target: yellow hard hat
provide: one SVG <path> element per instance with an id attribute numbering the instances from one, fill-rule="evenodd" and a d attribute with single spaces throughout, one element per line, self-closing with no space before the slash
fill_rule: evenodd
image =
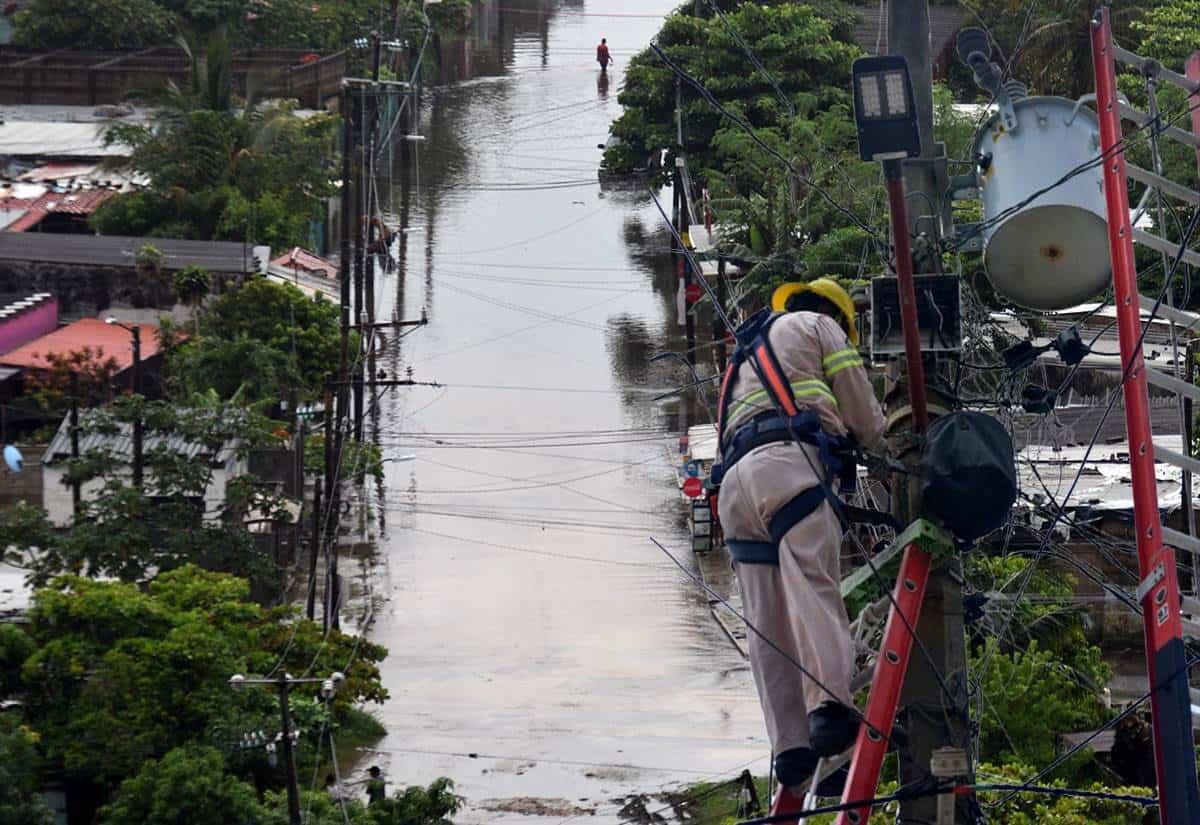
<path id="1" fill-rule="evenodd" d="M 812 292 L 826 299 L 836 307 L 844 317 L 850 343 L 858 346 L 858 332 L 856 322 L 857 315 L 852 298 L 842 286 L 831 278 L 820 278 L 809 282 L 790 282 L 782 284 L 772 293 L 771 304 L 773 312 L 785 311 L 788 300 L 794 295 L 805 292 Z"/>

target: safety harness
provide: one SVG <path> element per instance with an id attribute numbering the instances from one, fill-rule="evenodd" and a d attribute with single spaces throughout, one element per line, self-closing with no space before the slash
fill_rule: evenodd
<path id="1" fill-rule="evenodd" d="M 842 493 L 853 491 L 857 472 L 856 450 L 851 439 L 830 435 L 822 428 L 819 414 L 814 410 L 800 405 L 798 399 L 805 397 L 824 397 L 836 403 L 831 388 L 821 379 L 805 379 L 789 382 L 769 340 L 770 328 L 783 314 L 762 310 L 744 322 L 734 333 L 737 343 L 721 385 L 717 424 L 721 461 L 712 469 L 710 489 L 717 491 L 726 472 L 748 453 L 767 444 L 795 440 L 816 447 L 825 476 L 818 479 L 818 484 L 799 493 L 780 508 L 768 525 L 769 541 L 750 540 L 726 537 L 726 543 L 734 562 L 779 565 L 779 544 L 789 531 L 828 501 L 845 529 L 851 521 L 879 521 L 882 514 L 848 506 L 831 490 L 831 478 L 840 478 Z M 736 429 L 727 443 L 725 435 L 738 369 L 750 358 L 755 358 L 764 388 L 741 399 L 738 408 L 770 399 L 771 409 L 758 414 Z M 824 358 L 826 376 L 862 362 L 855 350 L 842 350 Z M 711 495 L 715 517 L 715 495 Z"/>

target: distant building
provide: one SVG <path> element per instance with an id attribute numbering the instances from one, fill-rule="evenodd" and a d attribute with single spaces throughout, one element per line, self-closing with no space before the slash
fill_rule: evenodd
<path id="1" fill-rule="evenodd" d="M 50 371 L 54 356 L 66 357 L 89 348 L 95 353 L 94 360 L 98 362 L 113 359 L 116 369 L 113 381 L 114 388 L 132 389 L 132 372 L 133 358 L 131 333 L 121 326 L 108 324 L 99 319 L 86 318 L 29 341 L 13 350 L 0 355 L 0 367 L 18 368 L 26 374 Z M 157 395 L 158 381 L 162 358 L 159 346 L 157 326 L 149 324 L 136 324 L 140 332 L 142 379 L 141 393 L 152 397 Z"/>
<path id="2" fill-rule="evenodd" d="M 205 462 L 212 470 L 211 480 L 202 497 L 195 500 L 197 511 L 206 522 L 219 521 L 224 515 L 228 482 L 248 472 L 248 461 L 239 455 L 239 444 L 231 440 L 214 449 L 207 445 L 188 441 L 181 437 L 153 433 L 147 435 L 143 444 L 145 453 L 165 447 L 191 462 Z M 43 505 L 51 522 L 61 527 L 69 524 L 73 514 L 72 490 L 64 480 L 69 460 L 72 456 L 69 420 L 65 418 L 42 458 Z M 116 433 L 85 432 L 80 438 L 80 455 L 102 451 L 115 457 L 121 467 L 119 474 L 129 476 L 133 450 L 131 425 L 118 425 Z M 103 486 L 104 480 L 97 479 L 82 485 L 81 495 L 84 500 L 94 497 Z M 81 426 L 86 430 L 89 417 L 96 415 L 96 411 L 85 411 L 81 416 Z"/>

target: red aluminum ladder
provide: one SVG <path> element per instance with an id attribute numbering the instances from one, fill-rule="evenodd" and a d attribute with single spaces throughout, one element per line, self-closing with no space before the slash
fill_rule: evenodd
<path id="1" fill-rule="evenodd" d="M 930 574 L 935 561 L 954 552 L 953 541 L 945 531 L 926 520 L 917 520 L 896 538 L 895 543 L 905 548 L 898 574 L 866 710 L 853 751 L 848 777 L 842 797 L 842 804 L 873 798 L 875 794 L 883 761 L 887 751 L 914 642 L 911 630 L 916 627 Z M 804 812 L 805 799 L 785 787 L 781 787 L 772 804 L 771 816 Z M 837 821 L 839 825 L 864 825 L 870 816 L 870 805 L 841 812 Z"/>
<path id="2" fill-rule="evenodd" d="M 1093 21 L 1091 35 L 1104 185 L 1123 377 L 1124 399 L 1134 500 L 1134 519 L 1140 579 L 1137 595 L 1143 610 L 1144 635 L 1151 704 L 1160 822 L 1164 825 L 1194 825 L 1200 821 L 1200 790 L 1197 781 L 1185 646 L 1182 637 L 1181 604 L 1174 548 L 1163 543 L 1165 533 L 1172 542 L 1196 551 L 1194 538 L 1162 527 L 1155 475 L 1155 456 L 1149 412 L 1148 376 L 1156 385 L 1188 393 L 1187 384 L 1150 369 L 1143 363 L 1141 317 L 1133 243 L 1135 239 L 1176 256 L 1190 253 L 1131 225 L 1127 185 L 1130 174 L 1123 151 L 1122 116 L 1145 123 L 1153 120 L 1118 100 L 1115 61 L 1143 67 L 1147 61 L 1114 45 L 1109 10 L 1101 7 Z M 1133 172 L 1165 193 L 1184 189 L 1143 169 Z M 1165 78 L 1182 84 L 1191 95 L 1200 89 L 1195 82 L 1176 75 Z"/>

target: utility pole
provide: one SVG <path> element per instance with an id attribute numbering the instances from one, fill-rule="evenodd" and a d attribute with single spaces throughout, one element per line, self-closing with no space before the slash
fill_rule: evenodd
<path id="1" fill-rule="evenodd" d="M 71 453 L 74 464 L 80 457 L 79 434 L 79 384 L 77 372 L 72 372 L 70 377 L 71 403 L 69 424 L 70 430 Z M 81 486 L 78 476 L 78 466 L 73 466 L 71 486 L 72 490 L 73 516 L 78 517 L 81 503 Z"/>
<path id="2" fill-rule="evenodd" d="M 374 244 L 377 228 L 374 193 L 375 184 L 374 171 L 379 112 L 379 84 L 381 69 L 382 40 L 379 32 L 372 32 L 373 52 L 372 68 L 373 94 L 368 136 L 366 143 L 369 154 L 368 170 L 372 173 L 367 182 L 369 223 L 367 227 L 365 257 L 365 298 L 366 322 L 373 325 L 375 321 L 375 256 Z M 374 336 L 360 337 L 366 350 L 365 359 L 360 363 L 368 378 L 373 381 L 376 371 Z M 357 432 L 361 442 L 363 423 L 360 416 Z M 378 224 L 379 236 L 384 237 L 383 226 Z M 359 480 L 365 479 L 365 474 L 359 473 Z"/>
<path id="3" fill-rule="evenodd" d="M 140 409 L 141 379 L 141 329 L 139 325 L 126 325 L 111 316 L 105 319 L 106 324 L 120 327 L 131 334 L 132 342 L 131 393 L 140 397 L 135 403 L 139 405 L 132 426 L 133 431 L 132 438 L 133 443 L 132 476 L 134 486 L 141 490 L 143 486 L 144 460 L 143 455 L 144 426 Z"/>
<path id="4" fill-rule="evenodd" d="M 318 549 L 324 548 L 328 567 L 330 557 L 337 552 L 335 524 L 339 514 L 335 511 L 337 505 L 333 493 L 337 477 L 334 463 L 333 426 L 333 407 L 334 399 L 332 387 L 326 386 L 324 398 L 324 494 L 329 500 L 328 506 L 329 518 L 322 519 L 319 512 L 320 526 L 319 530 L 320 540 Z M 328 577 L 326 577 L 324 595 L 323 630 L 328 630 L 332 604 Z M 315 577 L 316 559 L 315 555 L 310 564 L 310 573 Z"/>
<path id="5" fill-rule="evenodd" d="M 144 460 L 143 456 L 144 426 L 140 407 L 133 420 L 133 483 L 140 490 L 143 486 Z M 132 393 L 140 397 L 137 402 L 140 406 L 141 384 L 141 354 L 140 327 L 136 325 L 130 328 L 132 335 L 133 362 L 132 367 Z"/>
<path id="6" fill-rule="evenodd" d="M 294 753 L 294 737 L 299 731 L 293 731 L 289 696 L 292 686 L 319 683 L 322 698 L 328 703 L 346 679 L 341 672 L 334 672 L 329 678 L 295 678 L 285 672 L 274 678 L 250 678 L 237 673 L 229 679 L 228 684 L 233 690 L 240 690 L 247 686 L 272 686 L 278 690 L 281 720 L 281 732 L 278 738 L 282 751 L 286 772 L 289 825 L 302 825 L 299 791 Z"/>
<path id="7" fill-rule="evenodd" d="M 366 164 L 364 155 L 360 153 L 356 171 L 353 204 L 353 235 L 354 239 L 353 262 L 353 281 L 354 293 L 353 306 L 355 323 L 360 323 L 363 314 L 364 296 L 364 198 L 367 188 L 364 184 L 366 176 Z M 361 442 L 362 436 L 363 407 L 362 365 L 361 350 L 364 343 L 360 335 L 359 344 L 359 355 L 353 369 L 353 390 L 354 396 L 353 423 L 355 440 Z M 359 112 L 364 114 L 368 108 L 366 95 L 360 88 L 357 95 Z M 365 153 L 366 135 L 357 136 L 362 144 L 362 152 Z"/>
<path id="8" fill-rule="evenodd" d="M 956 561 L 931 573 L 917 627 L 918 642 L 929 652 L 932 663 L 923 655 L 913 656 L 900 698 L 909 734 L 908 758 L 900 760 L 900 784 L 917 781 L 928 776 L 934 751 L 944 746 L 967 747 L 969 738 L 965 691 L 966 650 L 963 619 L 960 564 Z M 914 199 L 921 207 L 910 212 L 907 230 L 914 235 L 923 229 L 941 238 L 940 214 L 930 216 L 933 225 L 920 225 L 927 203 L 942 204 L 940 178 L 944 177 L 944 149 L 933 138 L 932 64 L 928 4 L 927 0 L 892 0 L 888 5 L 888 52 L 906 58 L 911 79 L 920 138 L 921 155 L 902 163 L 903 190 L 899 189 L 900 180 L 889 180 L 889 194 L 894 205 L 896 190 L 903 206 L 905 195 L 924 194 Z M 901 801 L 900 819 L 909 822 L 939 822 L 937 796 Z M 899 489 L 908 486 L 897 498 L 903 521 L 910 521 L 922 513 L 919 490 L 914 477 L 892 479 Z M 894 240 L 898 256 L 909 249 L 908 239 L 898 231 Z M 953 693 L 954 709 L 946 706 L 951 700 L 942 691 L 938 670 Z M 909 386 L 915 408 L 926 387 Z M 897 272 L 912 262 L 897 260 Z M 966 821 L 957 812 L 953 821 Z M 912 421 L 918 429 L 924 422 Z"/>
<path id="9" fill-rule="evenodd" d="M 341 498 L 340 470 L 350 397 L 349 350 L 352 263 L 351 233 L 354 204 L 351 155 L 354 145 L 354 136 L 351 87 L 345 83 L 342 90 L 343 131 L 342 184 L 340 264 L 340 310 L 341 340 L 339 359 L 336 417 L 332 435 L 327 412 L 326 425 L 326 476 L 325 493 L 329 501 L 330 516 L 326 539 L 330 573 L 326 585 L 325 626 L 339 627 L 335 594 L 338 547 L 337 537 Z"/>

